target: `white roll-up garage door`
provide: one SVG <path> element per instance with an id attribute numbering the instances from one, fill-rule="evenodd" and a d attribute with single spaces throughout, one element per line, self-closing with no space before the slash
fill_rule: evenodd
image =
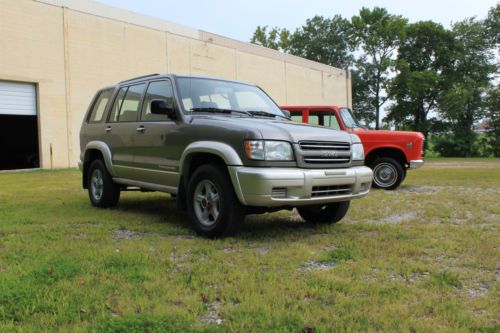
<path id="1" fill-rule="evenodd" d="M 36 115 L 36 90 L 34 84 L 26 83 L 21 83 L 4 81 L 0 81 L 0 114 L 7 115 Z"/>

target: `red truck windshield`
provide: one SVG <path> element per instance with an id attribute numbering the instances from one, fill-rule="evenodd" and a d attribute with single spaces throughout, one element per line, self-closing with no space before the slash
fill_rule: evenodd
<path id="1" fill-rule="evenodd" d="M 341 108 L 340 110 L 340 114 L 344 123 L 345 127 L 350 128 L 363 128 L 356 119 L 352 113 L 350 109 L 345 108 Z"/>

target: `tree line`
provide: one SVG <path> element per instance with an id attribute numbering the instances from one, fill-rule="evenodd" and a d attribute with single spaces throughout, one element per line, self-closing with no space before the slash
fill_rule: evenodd
<path id="1" fill-rule="evenodd" d="M 294 31 L 278 27 L 258 26 L 250 42 L 336 67 L 350 69 L 352 77 L 353 109 L 357 117 L 366 124 L 373 124 L 376 129 L 384 128 L 391 124 L 401 130 L 407 129 L 422 132 L 426 137 L 426 149 L 442 156 L 500 156 L 500 88 L 499 84 L 500 34 L 500 3 L 489 9 L 487 17 L 480 19 L 472 17 L 453 23 L 449 29 L 434 21 L 422 21 L 411 23 L 403 16 L 390 14 L 386 9 L 378 7 L 361 9 L 358 14 L 349 19 L 336 15 L 332 17 L 315 16 L 306 20 L 305 24 Z M 480 121 L 487 132 L 479 134 L 473 129 Z M 381 108 L 386 110 L 387 116 L 381 119 Z"/>

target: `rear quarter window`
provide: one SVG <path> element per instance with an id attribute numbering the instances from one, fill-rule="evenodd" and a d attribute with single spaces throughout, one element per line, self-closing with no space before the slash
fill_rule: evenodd
<path id="1" fill-rule="evenodd" d="M 112 95 L 113 89 L 108 89 L 99 93 L 99 94 L 94 103 L 89 117 L 88 120 L 89 123 L 99 123 L 104 119 L 104 115 L 105 111 L 106 110 Z"/>

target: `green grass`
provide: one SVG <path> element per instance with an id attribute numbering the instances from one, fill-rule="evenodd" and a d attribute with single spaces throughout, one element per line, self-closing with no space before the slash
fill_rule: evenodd
<path id="1" fill-rule="evenodd" d="M 249 217 L 237 237 L 218 240 L 209 240 L 195 236 L 184 215 L 176 210 L 175 202 L 168 194 L 125 192 L 117 208 L 105 210 L 92 208 L 81 186 L 80 172 L 72 170 L 0 173 L 0 332 L 329 332 L 333 331 L 432 332 L 500 332 L 499 282 L 500 274 L 500 160 L 467 160 L 467 167 L 462 167 L 464 160 L 435 159 L 419 170 L 411 171 L 402 187 L 394 192 L 373 190 L 367 198 L 353 201 L 347 217 L 337 225 L 311 226 L 301 222 L 296 212 L 283 212 Z"/>

